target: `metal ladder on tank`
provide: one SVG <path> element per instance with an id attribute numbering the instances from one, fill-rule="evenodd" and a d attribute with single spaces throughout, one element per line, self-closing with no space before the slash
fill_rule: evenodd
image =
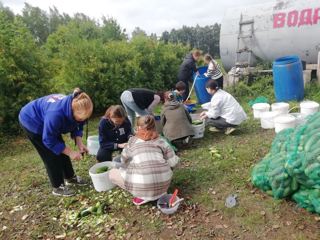
<path id="1" fill-rule="evenodd" d="M 239 27 L 238 40 L 237 44 L 236 59 L 236 66 L 239 67 L 250 67 L 251 60 L 253 52 L 252 51 L 248 46 L 245 46 L 241 47 L 241 44 L 242 40 L 246 39 L 250 39 L 250 41 L 252 41 L 254 34 L 254 20 L 249 20 L 243 21 L 243 15 L 241 14 L 240 18 Z M 247 62 L 239 62 L 241 57 L 241 53 L 242 54 L 247 52 L 248 58 Z M 243 35 L 243 26 L 248 26 L 249 24 L 250 28 L 248 35 Z"/>

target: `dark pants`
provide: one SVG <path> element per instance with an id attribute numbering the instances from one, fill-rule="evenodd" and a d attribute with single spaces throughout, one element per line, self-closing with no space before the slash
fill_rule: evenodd
<path id="1" fill-rule="evenodd" d="M 101 162 L 112 161 L 112 156 L 113 152 L 118 151 L 119 150 L 111 150 L 100 148 L 99 149 L 97 154 L 97 158 L 98 162 Z"/>
<path id="2" fill-rule="evenodd" d="M 69 179 L 75 176 L 75 175 L 70 158 L 64 154 L 56 155 L 44 145 L 42 140 L 42 136 L 38 134 L 35 134 L 27 130 L 26 128 L 22 127 L 26 133 L 29 139 L 36 149 L 44 163 L 47 173 L 51 183 L 52 187 L 57 188 L 63 184 L 64 184 L 64 179 Z"/>
<path id="3" fill-rule="evenodd" d="M 185 83 L 186 87 L 185 92 L 184 91 L 183 97 L 183 101 L 189 100 L 187 99 L 188 97 L 190 92 L 189 85 L 189 81 L 187 80 L 181 80 Z"/>
<path id="4" fill-rule="evenodd" d="M 223 83 L 224 79 L 222 75 L 220 78 L 215 80 L 217 83 L 219 88 L 222 89 L 223 89 Z"/>
<path id="5" fill-rule="evenodd" d="M 236 125 L 234 125 L 227 123 L 225 119 L 221 117 L 217 117 L 219 118 L 213 119 L 211 118 L 207 120 L 207 125 L 209 125 L 218 128 L 216 129 L 221 129 L 221 130 L 225 129 L 229 127 L 236 127 Z"/>

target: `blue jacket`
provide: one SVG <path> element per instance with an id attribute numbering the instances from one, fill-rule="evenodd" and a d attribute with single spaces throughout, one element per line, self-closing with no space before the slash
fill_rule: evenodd
<path id="1" fill-rule="evenodd" d="M 72 95 L 53 94 L 35 100 L 29 103 L 22 108 L 19 115 L 19 120 L 23 127 L 24 127 L 31 132 L 37 134 L 42 135 L 42 140 L 45 146 L 57 155 L 62 153 L 66 146 L 61 137 L 61 134 L 71 133 L 71 137 L 82 136 L 82 133 L 84 122 L 78 122 L 74 119 L 71 106 L 73 97 Z"/>
<path id="2" fill-rule="evenodd" d="M 118 148 L 117 144 L 125 143 L 127 142 L 129 138 L 132 133 L 132 129 L 130 121 L 127 118 L 121 126 L 115 126 L 112 121 L 103 117 L 100 121 L 99 126 L 99 136 L 100 148 L 108 150 L 117 150 Z"/>

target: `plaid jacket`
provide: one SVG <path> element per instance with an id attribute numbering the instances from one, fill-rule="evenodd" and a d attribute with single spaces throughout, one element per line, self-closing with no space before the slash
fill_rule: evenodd
<path id="1" fill-rule="evenodd" d="M 121 159 L 124 166 L 123 176 L 126 190 L 130 192 L 133 196 L 148 200 L 156 200 L 168 190 L 172 177 L 173 173 L 171 169 L 173 167 L 178 163 L 179 159 L 169 145 L 165 141 L 160 138 L 148 141 L 142 140 L 136 137 L 132 137 L 122 152 Z"/>

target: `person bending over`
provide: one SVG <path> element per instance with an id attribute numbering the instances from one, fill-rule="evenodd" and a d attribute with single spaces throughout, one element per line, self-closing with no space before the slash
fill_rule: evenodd
<path id="1" fill-rule="evenodd" d="M 178 74 L 178 81 L 181 81 L 185 83 L 186 87 L 186 89 L 184 93 L 183 100 L 184 101 L 188 100 L 187 98 L 189 94 L 189 82 L 193 82 L 193 74 L 195 74 L 199 75 L 198 68 L 197 70 L 196 62 L 200 59 L 201 55 L 201 54 L 200 50 L 195 50 L 188 54 L 187 54 L 183 61 L 183 62 L 180 66 Z"/>
<path id="2" fill-rule="evenodd" d="M 183 81 L 179 81 L 175 86 L 175 89 L 176 90 L 172 91 L 173 96 L 175 101 L 182 103 L 184 101 L 183 97 L 186 90 L 186 85 Z"/>
<path id="3" fill-rule="evenodd" d="M 82 142 L 82 138 L 83 126 L 91 115 L 93 110 L 93 104 L 89 96 L 77 88 L 74 93 L 67 96 L 60 94 L 53 94 L 34 100 L 30 102 L 22 108 L 19 114 L 19 121 L 21 126 L 39 154 L 44 164 L 52 186 L 54 195 L 65 196 L 72 196 L 76 192 L 66 186 L 71 184 L 78 185 L 82 185 L 87 184 L 78 176 L 76 176 L 70 160 L 78 160 L 82 159 L 82 154 L 89 151 Z M 74 150 L 65 144 L 62 134 L 70 133 L 72 138 L 75 140 L 78 150 Z"/>
<path id="4" fill-rule="evenodd" d="M 129 120 L 132 126 L 134 127 L 136 114 L 140 116 L 144 116 L 146 115 L 153 114 L 153 111 L 156 106 L 162 101 L 163 101 L 163 94 L 161 93 L 156 93 L 153 91 L 148 89 L 138 88 L 133 88 L 127 90 L 123 92 L 120 99 L 128 115 Z"/>
<path id="5" fill-rule="evenodd" d="M 179 143 L 186 144 L 190 141 L 190 137 L 194 135 L 194 131 L 192 125 L 192 120 L 188 112 L 185 108 L 183 104 L 176 101 L 172 93 L 167 91 L 165 94 L 165 103 L 162 110 L 161 117 L 161 123 L 163 127 L 163 133 L 166 138 L 178 147 Z"/>

